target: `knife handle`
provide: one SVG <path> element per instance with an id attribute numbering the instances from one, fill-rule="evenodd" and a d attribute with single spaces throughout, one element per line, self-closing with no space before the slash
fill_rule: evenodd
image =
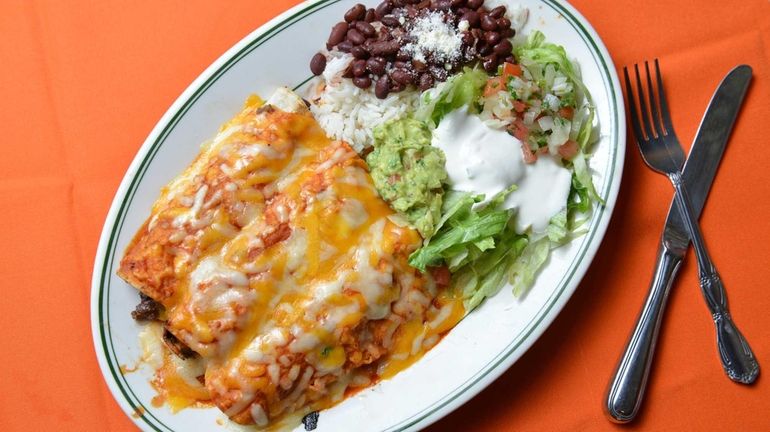
<path id="1" fill-rule="evenodd" d="M 635 327 L 631 335 L 608 388 L 605 403 L 605 412 L 611 421 L 619 423 L 627 423 L 634 419 L 640 407 L 644 394 L 649 374 L 660 327 L 669 292 L 676 274 L 681 264 L 682 258 L 673 254 L 662 243 L 659 247 L 657 260 L 648 296 L 640 313 Z"/>
<path id="2" fill-rule="evenodd" d="M 702 290 L 712 315 L 716 328 L 717 341 L 720 358 L 725 372 L 731 380 L 745 384 L 750 384 L 754 382 L 759 372 L 759 366 L 749 345 L 734 323 L 728 309 L 725 289 L 718 273 L 714 271 L 702 277 L 700 281 Z"/>
<path id="3" fill-rule="evenodd" d="M 725 372 L 732 381 L 751 385 L 759 374 L 759 365 L 749 345 L 732 320 L 728 308 L 726 292 L 724 286 L 707 249 L 700 228 L 692 210 L 686 187 L 684 187 L 681 177 L 678 173 L 672 173 L 670 178 L 676 190 L 675 198 L 684 221 L 691 238 L 698 262 L 701 289 L 711 313 L 716 326 L 718 347 L 721 362 Z"/>

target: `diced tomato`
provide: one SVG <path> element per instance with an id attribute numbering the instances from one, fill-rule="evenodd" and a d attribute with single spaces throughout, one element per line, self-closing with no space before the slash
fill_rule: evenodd
<path id="1" fill-rule="evenodd" d="M 521 113 L 525 111 L 527 107 L 527 105 L 523 102 L 518 100 L 514 100 L 513 103 L 513 107 L 516 112 Z"/>
<path id="2" fill-rule="evenodd" d="M 522 70 L 520 66 L 516 64 L 506 63 L 503 64 L 502 73 L 503 78 L 507 80 L 508 77 L 514 76 L 521 77 L 522 75 Z"/>
<path id="3" fill-rule="evenodd" d="M 488 80 L 486 86 L 484 90 L 483 95 L 485 97 L 491 96 L 496 94 L 500 91 L 505 91 L 505 87 L 504 82 L 502 77 L 494 77 L 489 79 Z"/>
<path id="4" fill-rule="evenodd" d="M 573 120 L 572 119 L 574 115 L 574 110 L 572 107 L 566 106 L 568 107 L 563 107 L 559 109 L 558 114 L 561 117 L 569 120 Z"/>
<path id="5" fill-rule="evenodd" d="M 444 287 L 449 286 L 451 279 L 451 274 L 447 266 L 440 266 L 436 267 L 429 267 L 429 270 L 436 284 L 440 287 Z"/>
<path id="6" fill-rule="evenodd" d="M 521 144 L 524 163 L 531 164 L 537 161 L 537 157 L 530 148 L 528 143 L 524 140 L 522 140 Z"/>
<path id="7" fill-rule="evenodd" d="M 569 160 L 573 158 L 577 153 L 579 149 L 578 145 L 575 141 L 569 140 L 564 144 L 558 147 L 558 152 L 562 158 Z"/>
<path id="8" fill-rule="evenodd" d="M 512 124 L 508 126 L 508 130 L 513 136 L 522 141 L 526 141 L 529 135 L 529 129 L 524 125 L 522 119 L 516 118 Z"/>

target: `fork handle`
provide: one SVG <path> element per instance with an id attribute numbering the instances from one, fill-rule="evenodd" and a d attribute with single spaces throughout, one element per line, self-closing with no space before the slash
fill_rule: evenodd
<path id="1" fill-rule="evenodd" d="M 682 257 L 671 253 L 661 241 L 655 268 L 648 295 L 622 356 L 607 390 L 604 409 L 611 421 L 618 423 L 628 423 L 635 418 L 643 400 L 660 328 L 670 289 L 680 266 Z"/>
<path id="2" fill-rule="evenodd" d="M 732 320 L 728 307 L 726 291 L 719 275 L 707 251 L 698 223 L 694 218 L 686 188 L 683 184 L 681 174 L 677 172 L 670 176 L 673 185 L 676 190 L 675 197 L 683 220 L 688 229 L 697 257 L 701 290 L 710 311 L 716 327 L 718 349 L 721 362 L 725 372 L 731 380 L 745 384 L 750 384 L 754 382 L 759 372 L 759 365 L 748 343 Z"/>

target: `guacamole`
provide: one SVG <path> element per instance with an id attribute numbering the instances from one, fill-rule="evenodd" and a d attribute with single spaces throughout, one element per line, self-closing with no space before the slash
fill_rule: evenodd
<path id="1" fill-rule="evenodd" d="M 366 158 L 376 188 L 381 197 L 395 210 L 405 217 L 419 232 L 426 239 L 434 233 L 435 224 L 440 218 L 443 193 L 442 185 L 448 178 L 445 166 L 445 156 L 441 149 L 431 146 L 431 131 L 425 123 L 412 119 L 402 119 L 383 124 L 374 129 L 374 149 Z"/>

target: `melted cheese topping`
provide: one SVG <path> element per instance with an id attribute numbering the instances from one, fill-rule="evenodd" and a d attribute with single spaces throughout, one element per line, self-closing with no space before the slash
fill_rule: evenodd
<path id="1" fill-rule="evenodd" d="M 157 385 L 164 387 L 163 399 L 179 408 L 194 400 L 211 400 L 235 421 L 266 426 L 290 414 L 328 407 L 340 401 L 348 392 L 393 375 L 416 360 L 465 314 L 460 300 L 437 288 L 431 278 L 408 266 L 407 258 L 422 242 L 415 230 L 392 222 L 393 213 L 376 192 L 363 160 L 344 142 L 331 142 L 309 115 L 260 108 L 254 100 L 209 143 L 187 171 L 168 185 L 154 207 L 152 216 L 134 240 L 121 263 L 121 276 L 166 305 L 167 329 L 199 355 L 205 367 L 205 389 L 201 389 L 179 372 L 179 365 L 165 359 L 158 373 Z"/>

